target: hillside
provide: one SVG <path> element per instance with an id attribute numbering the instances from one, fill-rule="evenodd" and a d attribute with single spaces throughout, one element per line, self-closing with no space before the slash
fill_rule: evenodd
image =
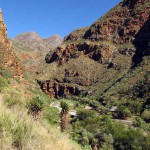
<path id="1" fill-rule="evenodd" d="M 150 4 L 148 0 L 138 1 L 134 2 L 125 0 L 119 4 L 99 19 L 89 27 L 79 29 L 71 33 L 65 37 L 64 41 L 54 52 L 50 52 L 45 58 L 46 62 L 50 65 L 57 63 L 58 69 L 54 72 L 49 72 L 51 78 L 44 78 L 44 74 L 40 79 L 39 83 L 43 91 L 51 97 L 67 97 L 73 95 L 88 95 L 89 92 L 92 95 L 100 97 L 101 96 L 112 87 L 121 82 L 132 72 L 137 70 L 142 67 L 142 74 L 137 76 L 135 74 L 135 79 L 132 78 L 132 83 L 130 83 L 131 78 L 126 80 L 127 84 L 124 90 L 128 90 L 129 89 L 148 73 L 149 63 L 149 49 L 148 45 L 149 39 L 149 20 Z"/>
<path id="2" fill-rule="evenodd" d="M 82 149 L 87 150 L 150 150 L 150 27 L 150 0 L 124 0 L 116 6 L 90 26 L 77 29 L 73 31 L 65 37 L 62 43 L 58 35 L 44 39 L 34 32 L 27 32 L 17 36 L 9 41 L 7 37 L 7 30 L 2 17 L 2 13 L 0 13 L 0 69 L 1 67 L 0 77 L 0 149 L 25 150 L 78 150 Z"/>
<path id="3" fill-rule="evenodd" d="M 44 150 L 49 149 L 58 150 L 79 150 L 80 148 L 78 145 L 71 141 L 67 135 L 59 132 L 58 126 L 53 123 L 49 123 L 48 116 L 50 114 L 54 111 L 56 111 L 55 109 L 51 111 L 49 106 L 50 100 L 46 95 L 42 93 L 33 81 L 29 81 L 26 77 L 26 70 L 22 68 L 24 64 L 20 65 L 21 61 L 17 57 L 14 49 L 12 45 L 7 36 L 7 30 L 3 20 L 2 13 L 0 10 L 0 71 L 0 129 L 0 149 L 3 150 L 39 150 L 43 149 Z M 40 110 L 36 108 L 39 98 L 40 100 L 40 106 Z M 57 118 L 57 122 L 59 122 L 59 115 Z M 32 110 L 30 109 L 32 105 Z"/>
<path id="4" fill-rule="evenodd" d="M 57 99 L 61 102 L 64 98 L 73 105 L 73 109 L 77 111 L 77 114 L 74 118 L 70 119 L 71 132 L 72 138 L 84 147 L 95 150 L 100 149 L 121 150 L 135 150 L 139 149 L 144 150 L 149 150 L 150 116 L 150 45 L 150 0 L 124 0 L 107 13 L 96 21 L 89 27 L 80 28 L 74 31 L 65 37 L 63 43 L 54 50 L 48 53 L 45 58 L 46 62 L 51 69 L 46 69 L 44 73 L 37 76 L 38 83 L 44 93 L 48 95 L 52 99 Z"/>

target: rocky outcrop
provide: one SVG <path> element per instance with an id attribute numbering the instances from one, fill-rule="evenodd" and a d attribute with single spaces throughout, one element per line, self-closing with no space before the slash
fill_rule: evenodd
<path id="1" fill-rule="evenodd" d="M 26 43 L 33 41 L 36 41 L 41 42 L 42 40 L 42 39 L 37 33 L 33 32 L 27 32 L 23 33 L 19 35 L 18 35 L 13 39 L 19 42 Z"/>
<path id="2" fill-rule="evenodd" d="M 15 49 L 16 54 L 18 58 L 20 58 L 21 65 L 22 63 L 29 77 L 30 76 L 34 81 L 37 76 L 37 74 L 42 74 L 44 69 L 45 69 L 45 63 L 44 59 L 46 54 L 50 51 L 51 51 L 58 46 L 62 42 L 62 38 L 58 35 L 56 35 L 43 39 L 36 33 L 34 32 L 27 32 L 17 36 L 13 39 L 11 39 L 11 41 Z"/>
<path id="3" fill-rule="evenodd" d="M 72 41 L 72 42 L 76 40 L 76 42 L 58 47 L 55 52 L 51 53 L 49 53 L 46 57 L 46 61 L 47 63 L 51 63 L 54 61 L 56 61 L 61 65 L 68 61 L 69 61 L 70 58 L 76 58 L 80 56 L 81 55 L 87 55 L 92 59 L 100 62 L 103 63 L 110 61 L 113 56 L 115 49 L 115 44 L 119 45 L 127 43 L 131 43 L 135 41 L 135 37 L 139 32 L 141 28 L 142 28 L 149 18 L 150 7 L 147 0 L 134 0 L 136 1 L 125 0 L 116 7 L 117 8 L 112 10 L 97 21 L 90 27 L 77 30 L 65 37 L 64 42 L 68 41 Z M 97 44 L 100 40 L 100 42 L 105 41 L 103 42 L 107 41 L 107 44 Z M 85 42 L 81 43 L 80 39 L 84 40 L 90 40 L 89 42 Z M 129 7 L 134 5 L 136 9 L 132 9 Z M 134 56 L 134 52 L 130 55 Z M 130 53 L 126 52 L 129 56 Z M 143 4 L 145 6 L 140 6 Z M 144 9 L 141 8 L 144 7 Z"/>
<path id="4" fill-rule="evenodd" d="M 90 27 L 83 27 L 85 28 L 81 28 L 76 30 L 72 32 L 64 38 L 64 42 L 67 41 L 74 41 L 82 39 L 84 37 L 85 31 Z"/>
<path id="5" fill-rule="evenodd" d="M 4 23 L 2 15 L 2 11 L 0 11 L 0 58 L 1 56 L 0 61 L 0 67 L 1 71 L 6 71 L 10 73 L 13 77 L 18 77 L 16 78 L 23 79 L 24 77 L 24 75 L 23 70 L 21 66 L 17 60 L 16 56 L 14 52 L 13 46 L 12 45 L 8 39 L 7 34 L 7 29 L 5 24 Z"/>
<path id="6" fill-rule="evenodd" d="M 111 11 L 107 14 L 94 23 L 86 32 L 85 35 L 85 39 L 89 39 L 93 41 L 98 41 L 100 40 L 107 41 L 107 40 L 117 44 L 121 44 L 129 42 L 133 42 L 136 35 L 139 31 L 140 29 L 148 19 L 149 17 L 150 7 L 147 3 L 147 7 L 145 3 L 145 5 L 144 9 L 140 9 L 137 7 L 143 7 L 141 6 L 140 6 L 140 2 L 143 3 L 143 2 L 148 3 L 148 1 L 144 0 L 146 1 L 136 1 L 136 9 L 129 9 L 128 4 L 131 5 L 133 5 L 133 1 L 125 1 L 122 3 L 120 3 L 114 11 Z"/>
<path id="7" fill-rule="evenodd" d="M 48 95 L 52 98 L 66 97 L 74 95 L 78 96 L 80 93 L 80 91 L 77 87 L 73 86 L 69 86 L 65 84 L 56 82 L 55 80 L 55 82 L 48 80 L 43 82 L 39 81 L 38 82 L 38 83 L 40 86 L 43 92 Z"/>
<path id="8" fill-rule="evenodd" d="M 150 56 L 150 16 L 149 19 L 148 19 L 135 37 L 135 40 L 133 42 L 136 48 L 135 54 L 132 59 L 133 63 L 133 67 L 136 67 L 143 59 L 143 57 L 148 56 Z"/>
<path id="9" fill-rule="evenodd" d="M 106 44 L 100 44 L 102 45 L 96 44 L 95 44 L 88 42 L 83 42 L 85 43 L 73 44 L 74 43 L 69 44 L 65 47 L 66 46 L 62 46 L 58 47 L 56 51 L 51 53 L 47 54 L 46 59 L 45 57 L 47 63 L 51 63 L 55 61 L 57 61 L 59 65 L 61 65 L 68 61 L 72 58 L 77 58 L 83 55 L 85 55 L 90 58 L 94 60 L 104 64 L 105 63 L 110 62 L 112 57 L 113 57 L 113 53 L 114 53 L 116 49 L 115 46 Z"/>

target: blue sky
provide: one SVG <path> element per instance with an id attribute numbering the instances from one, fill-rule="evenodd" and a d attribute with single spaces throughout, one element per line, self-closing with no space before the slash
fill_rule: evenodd
<path id="1" fill-rule="evenodd" d="M 0 7 L 2 8 L 3 14 L 4 19 L 8 29 L 8 36 L 11 38 L 23 32 L 34 31 L 44 38 L 55 34 L 59 34 L 63 37 L 68 34 L 75 29 L 90 25 L 104 14 L 113 7 L 121 1 L 122 0 L 0 0 Z"/>

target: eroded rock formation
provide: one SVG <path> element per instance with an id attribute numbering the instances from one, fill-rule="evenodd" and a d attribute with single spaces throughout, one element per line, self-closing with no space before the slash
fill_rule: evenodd
<path id="1" fill-rule="evenodd" d="M 49 53 L 46 57 L 46 61 L 47 63 L 51 63 L 55 61 L 57 61 L 59 65 L 61 65 L 68 61 L 69 61 L 70 58 L 77 58 L 83 55 L 85 55 L 90 58 L 94 60 L 104 64 L 105 63 L 110 62 L 114 52 L 115 52 L 116 48 L 115 46 L 107 44 L 95 44 L 88 42 L 83 42 L 85 43 L 73 44 L 74 43 L 69 44 L 65 47 L 62 46 L 58 47 L 56 51 L 54 52 Z"/>
<path id="2" fill-rule="evenodd" d="M 43 92 L 48 95 L 52 98 L 67 97 L 73 95 L 74 95 L 78 96 L 80 93 L 80 91 L 77 87 L 73 86 L 69 86 L 65 84 L 56 82 L 55 80 L 55 82 L 48 80 L 47 81 L 43 81 L 45 82 L 38 81 L 38 83 L 40 86 Z"/>

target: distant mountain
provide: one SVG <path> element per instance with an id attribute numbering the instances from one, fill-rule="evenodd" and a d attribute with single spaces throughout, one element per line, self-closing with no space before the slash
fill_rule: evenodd
<path id="1" fill-rule="evenodd" d="M 44 39 L 43 40 L 52 47 L 55 47 L 61 44 L 63 40 L 58 34 L 56 34 L 54 35 Z"/>
<path id="2" fill-rule="evenodd" d="M 11 39 L 11 41 L 15 49 L 16 53 L 16 54 L 20 60 L 21 64 L 23 64 L 27 73 L 28 74 L 32 74 L 33 79 L 37 74 L 38 74 L 44 70 L 46 64 L 45 63 L 45 55 L 50 51 L 51 51 L 62 43 L 62 38 L 58 35 L 57 34 L 44 39 L 41 38 L 37 33 L 33 32 L 26 32 L 16 36 L 15 38 Z"/>
<path id="3" fill-rule="evenodd" d="M 58 35 L 54 35 L 44 39 L 37 34 L 38 33 L 32 32 L 26 32 L 24 33 L 23 33 L 19 35 L 18 35 L 12 39 L 15 42 L 21 42 L 19 43 L 26 45 L 24 46 L 29 46 L 34 49 L 36 50 L 43 51 L 48 51 L 46 52 L 51 51 L 49 50 L 53 48 L 56 47 L 62 43 L 62 38 Z"/>
<path id="4" fill-rule="evenodd" d="M 37 33 L 33 32 L 27 32 L 23 33 L 19 35 L 18 35 L 13 39 L 19 41 L 20 42 L 27 43 L 31 41 L 42 41 L 42 39 Z"/>

